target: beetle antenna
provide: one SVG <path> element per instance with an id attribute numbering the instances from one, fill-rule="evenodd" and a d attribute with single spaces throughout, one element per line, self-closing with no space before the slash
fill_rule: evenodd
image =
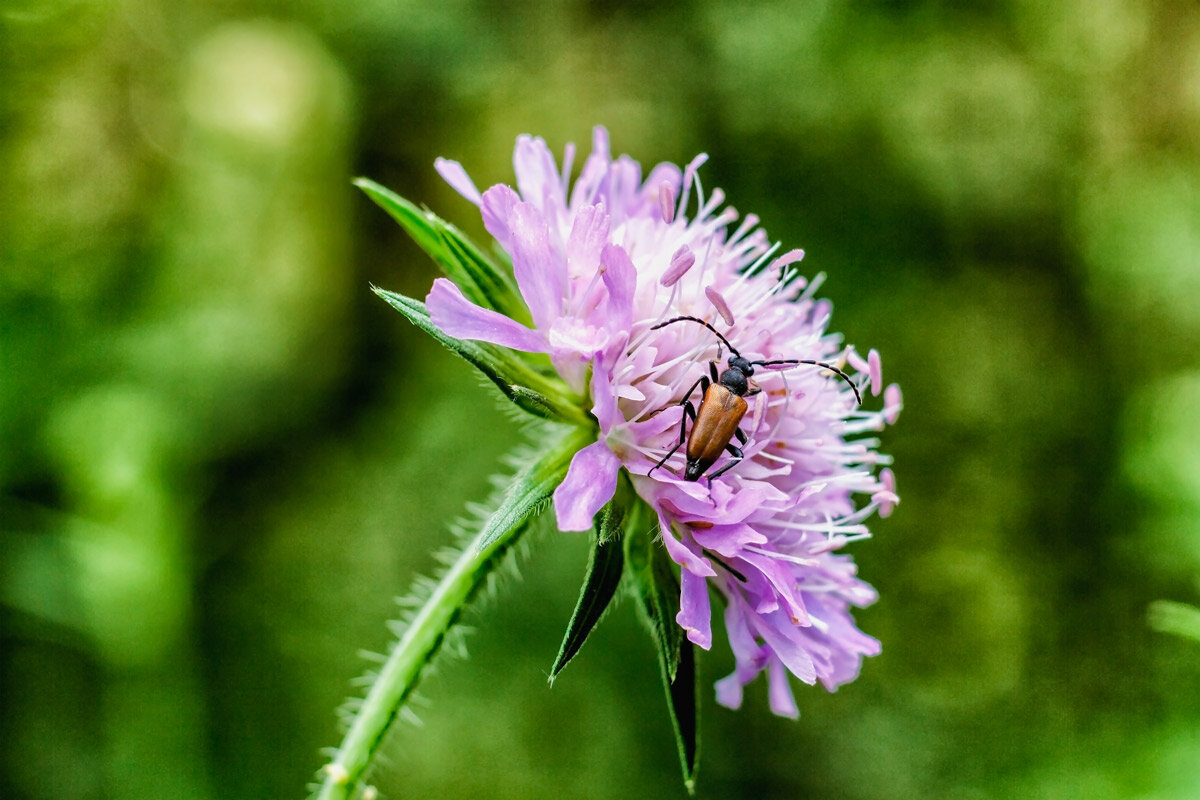
<path id="1" fill-rule="evenodd" d="M 750 365 L 767 366 L 786 364 L 798 365 L 805 364 L 819 366 L 834 373 L 841 379 L 851 387 L 857 402 L 860 406 L 862 401 L 860 392 L 857 386 L 847 374 L 837 367 L 827 363 L 814 360 L 772 360 L 768 361 L 752 361 Z"/>
<path id="2" fill-rule="evenodd" d="M 651 330 L 656 330 L 677 322 L 684 321 L 691 321 L 699 324 L 705 327 L 713 333 L 719 338 L 735 357 L 740 357 L 740 353 L 732 345 L 726 338 L 709 323 L 697 317 L 687 315 L 675 317 L 655 325 L 651 327 Z"/>

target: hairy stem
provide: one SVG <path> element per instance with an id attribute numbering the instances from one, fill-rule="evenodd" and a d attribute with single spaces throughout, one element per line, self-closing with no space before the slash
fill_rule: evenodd
<path id="1" fill-rule="evenodd" d="M 518 473 L 478 535 L 466 546 L 437 583 L 428 599 L 409 623 L 401 639 L 392 650 L 362 704 L 333 761 L 324 767 L 318 800 L 344 800 L 356 793 L 389 730 L 446 636 L 503 556 L 518 540 L 533 515 L 549 497 L 564 476 L 573 454 L 594 439 L 595 431 L 572 429 L 545 451 L 540 459 Z"/>

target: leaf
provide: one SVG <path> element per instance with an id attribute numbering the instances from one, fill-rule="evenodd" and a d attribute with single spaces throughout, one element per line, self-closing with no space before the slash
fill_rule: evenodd
<path id="1" fill-rule="evenodd" d="M 549 500 L 554 490 L 563 480 L 574 454 L 594 440 L 594 432 L 588 429 L 577 428 L 566 435 L 534 464 L 518 473 L 509 485 L 499 508 L 486 522 L 477 539 L 476 547 L 482 551 L 495 546 L 496 542 L 521 529 L 527 519 Z"/>
<path id="2" fill-rule="evenodd" d="M 620 581 L 624 564 L 622 544 L 619 540 L 620 526 L 625 517 L 625 510 L 614 497 L 599 514 L 595 543 L 590 555 L 585 578 L 581 592 L 550 674 L 551 683 L 579 650 L 612 601 Z"/>
<path id="3" fill-rule="evenodd" d="M 663 548 L 645 525 L 636 526 L 631 519 L 629 534 L 625 537 L 629 576 L 638 604 L 641 618 L 653 637 L 658 652 L 667 667 L 669 678 L 673 680 L 678 666 L 681 646 L 685 639 L 684 632 L 675 621 L 679 608 L 680 588 L 669 559 Z M 638 504 L 634 510 L 642 518 L 648 516 L 644 504 Z"/>
<path id="4" fill-rule="evenodd" d="M 645 504 L 639 503 L 634 506 L 625 538 L 629 583 L 638 601 L 639 615 L 647 627 L 655 644 L 685 784 L 689 794 L 693 793 L 699 758 L 698 735 L 699 703 L 694 645 L 685 638 L 683 631 L 675 620 L 678 610 L 679 584 L 666 551 L 638 517 L 648 516 Z"/>
<path id="5" fill-rule="evenodd" d="M 456 228 L 428 210 L 423 210 L 390 190 L 368 179 L 360 178 L 354 181 L 374 202 L 390 214 L 424 251 L 429 254 L 447 276 L 457 284 L 467 298 L 480 305 L 497 311 L 526 324 L 530 322 L 529 311 L 520 296 L 510 271 L 500 267 Z"/>
<path id="6" fill-rule="evenodd" d="M 660 666 L 673 726 L 685 784 L 689 795 L 694 795 L 699 759 L 699 742 L 698 737 L 699 719 L 698 678 L 695 657 L 695 647 L 692 642 L 685 640 L 681 649 L 677 671 L 674 679 L 668 678 L 664 664 L 660 658 Z"/>
<path id="7" fill-rule="evenodd" d="M 426 600 L 406 624 L 403 633 L 376 674 L 364 700 L 360 704 L 332 762 L 326 765 L 318 800 L 346 800 L 355 794 L 375 760 L 385 737 L 401 713 L 423 674 L 472 599 L 481 591 L 507 551 L 512 549 L 534 515 L 542 508 L 566 473 L 573 455 L 593 439 L 594 433 L 585 429 L 568 429 L 543 452 L 541 456 L 515 475 L 492 514 L 486 519 L 474 541 L 461 550 L 430 590 Z"/>
<path id="8" fill-rule="evenodd" d="M 542 418 L 590 428 L 594 425 L 561 381 L 548 379 L 533 369 L 527 362 L 512 351 L 486 343 L 456 339 L 444 333 L 433 324 L 423 302 L 372 286 L 373 291 L 417 326 L 447 348 L 473 365 L 498 387 L 507 398 L 526 411 Z"/>

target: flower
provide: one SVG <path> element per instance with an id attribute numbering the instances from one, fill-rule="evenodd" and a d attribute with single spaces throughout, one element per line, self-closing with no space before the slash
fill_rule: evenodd
<path id="1" fill-rule="evenodd" d="M 561 530 L 589 530 L 597 511 L 613 497 L 623 467 L 637 493 L 657 514 L 665 550 L 680 569 L 680 607 L 676 620 L 696 646 L 712 647 L 710 588 L 724 597 L 724 622 L 737 667 L 716 685 L 718 702 L 736 709 L 744 686 L 766 670 L 772 711 L 793 718 L 798 712 L 787 675 L 832 689 L 857 677 L 863 656 L 878 654 L 880 642 L 857 630 L 849 609 L 873 603 L 876 591 L 857 577 L 854 561 L 837 550 L 870 534 L 864 522 L 876 512 L 885 517 L 898 500 L 893 477 L 872 433 L 895 421 L 902 403 L 898 386 L 883 388 L 879 355 L 873 350 L 864 358 L 826 330 L 832 305 L 815 297 L 822 279 L 805 280 L 794 266 L 804 255 L 798 249 L 779 255 L 752 215 L 739 219 L 718 188 L 705 198 L 698 175 L 703 154 L 684 167 L 660 163 L 643 180 L 639 164 L 627 156 L 611 158 L 606 130 L 595 129 L 592 152 L 573 185 L 569 179 L 574 150 L 568 145 L 561 172 L 543 139 L 520 136 L 514 156 L 517 189 L 497 184 L 481 194 L 458 163 L 439 159 L 437 169 L 457 191 L 480 208 L 486 229 L 510 256 L 517 285 L 531 313 L 533 328 L 469 301 L 451 280 L 437 279 L 426 301 L 431 321 L 446 334 L 548 355 L 556 371 L 575 392 L 589 395 L 597 440 L 576 453 L 553 501 Z M 758 365 L 752 378 L 762 390 L 746 396 L 744 459 L 712 480 L 684 480 L 684 455 L 677 451 L 655 469 L 686 431 L 684 396 L 723 354 L 728 344 L 750 362 L 807 360 L 840 366 L 849 378 L 811 364 Z M 884 396 L 882 410 L 864 410 L 856 400 L 859 387 Z M 687 216 L 694 189 L 695 213 Z"/>

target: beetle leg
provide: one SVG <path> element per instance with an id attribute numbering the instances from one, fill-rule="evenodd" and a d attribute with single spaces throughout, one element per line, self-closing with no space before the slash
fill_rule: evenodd
<path id="1" fill-rule="evenodd" d="M 719 374 L 719 361 L 710 361 L 709 363 L 711 380 L 712 383 L 720 383 Z M 707 389 L 707 385 L 703 388 Z"/>
<path id="2" fill-rule="evenodd" d="M 726 472 L 738 464 L 744 457 L 743 451 L 730 443 L 725 448 L 732 457 L 730 461 L 720 469 L 712 473 L 708 477 L 710 489 L 712 480 L 719 477 Z M 741 443 L 745 444 L 745 440 L 744 435 L 739 436 Z M 738 433 L 741 433 L 739 429 Z"/>
<path id="3" fill-rule="evenodd" d="M 720 469 L 708 476 L 709 485 L 711 489 L 711 481 L 720 476 L 744 459 L 744 454 L 742 450 L 730 443 L 726 445 L 725 449 L 732 457 L 731 461 Z M 740 444 L 746 445 L 748 440 L 745 433 L 738 427 L 734 432 L 735 436 Z"/>
<path id="4" fill-rule="evenodd" d="M 701 390 L 702 394 L 707 391 L 711 381 L 706 377 L 702 375 L 690 388 L 679 405 L 683 406 L 684 412 L 681 418 L 679 440 L 669 452 L 647 472 L 647 477 L 656 469 L 663 466 L 667 460 L 679 450 L 687 439 L 687 421 L 689 417 L 694 424 L 696 417 L 696 410 L 690 398 L 698 386 Z"/>

